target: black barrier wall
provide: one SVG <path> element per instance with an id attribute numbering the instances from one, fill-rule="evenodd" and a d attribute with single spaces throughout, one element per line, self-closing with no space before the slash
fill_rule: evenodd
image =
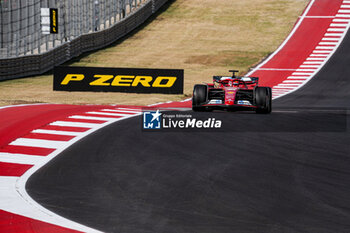
<path id="1" fill-rule="evenodd" d="M 172 69 L 151 69 L 129 68 L 112 68 L 90 67 L 62 66 L 54 67 L 54 76 L 53 89 L 59 91 L 80 91 L 103 92 L 116 92 L 139 93 L 152 93 L 175 94 L 183 94 L 184 74 L 184 70 Z"/>
<path id="2" fill-rule="evenodd" d="M 113 26 L 107 29 L 98 32 L 82 35 L 73 40 L 55 48 L 45 53 L 38 55 L 33 55 L 7 59 L 0 59 L 0 80 L 5 80 L 29 76 L 41 74 L 50 70 L 54 67 L 63 63 L 86 52 L 104 47 L 116 41 L 130 32 L 143 23 L 163 5 L 169 0 L 150 0 L 138 10 L 128 16 Z"/>

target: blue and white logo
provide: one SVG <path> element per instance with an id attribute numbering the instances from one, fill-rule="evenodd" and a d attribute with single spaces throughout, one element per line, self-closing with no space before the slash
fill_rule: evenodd
<path id="1" fill-rule="evenodd" d="M 161 129 L 161 114 L 158 109 L 155 113 L 155 111 L 144 112 L 143 115 L 143 128 L 146 129 Z"/>
<path id="2" fill-rule="evenodd" d="M 244 100 L 239 100 L 238 99 L 237 104 L 244 105 L 251 105 L 250 101 Z"/>

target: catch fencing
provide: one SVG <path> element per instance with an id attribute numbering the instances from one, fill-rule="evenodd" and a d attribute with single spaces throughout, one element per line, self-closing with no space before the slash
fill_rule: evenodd
<path id="1" fill-rule="evenodd" d="M 104 47 L 114 42 L 127 34 L 140 25 L 169 0 L 0 0 L 0 80 L 4 80 L 40 74 L 44 73 L 52 68 L 86 52 Z M 41 8 L 55 8 L 58 12 L 58 34 L 44 34 L 42 30 L 43 21 L 42 23 Z"/>

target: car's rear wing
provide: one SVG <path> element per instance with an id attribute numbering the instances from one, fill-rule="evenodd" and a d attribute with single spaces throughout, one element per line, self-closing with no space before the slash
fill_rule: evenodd
<path id="1" fill-rule="evenodd" d="M 222 76 L 213 76 L 213 82 L 221 82 L 227 80 L 239 80 L 245 82 L 247 84 L 256 84 L 257 86 L 259 79 L 258 77 L 238 77 Z"/>

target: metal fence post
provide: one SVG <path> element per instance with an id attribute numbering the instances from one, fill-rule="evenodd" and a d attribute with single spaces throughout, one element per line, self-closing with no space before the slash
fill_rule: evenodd
<path id="1" fill-rule="evenodd" d="M 15 56 L 18 57 L 19 53 L 19 37 L 17 33 L 14 34 L 15 48 L 15 52 L 16 50 Z"/>
<path id="2" fill-rule="evenodd" d="M 3 40 L 4 35 L 3 31 L 4 23 L 3 10 L 2 1 L 0 0 L 0 48 L 3 48 L 4 47 Z"/>
<path id="3" fill-rule="evenodd" d="M 10 44 L 10 42 L 13 49 L 13 43 L 17 43 L 17 39 L 15 38 L 14 38 L 13 42 L 11 36 L 13 33 L 13 26 L 12 22 L 11 11 L 12 7 L 11 6 L 11 2 L 8 2 L 8 34 L 9 32 L 8 36 L 9 40 L 8 39 L 8 44 Z M 9 50 L 10 57 L 11 56 L 12 56 L 11 52 L 13 51 Z M 12 41 L 12 44 L 11 42 Z"/>
<path id="4" fill-rule="evenodd" d="M 102 0 L 101 2 L 103 2 L 103 6 L 101 7 L 103 10 L 103 14 L 102 18 L 104 27 L 103 29 L 106 29 L 106 0 Z"/>
<path id="5" fill-rule="evenodd" d="M 99 2 L 100 1 L 96 0 L 94 2 L 94 31 L 96 31 L 100 30 L 100 15 Z"/>

